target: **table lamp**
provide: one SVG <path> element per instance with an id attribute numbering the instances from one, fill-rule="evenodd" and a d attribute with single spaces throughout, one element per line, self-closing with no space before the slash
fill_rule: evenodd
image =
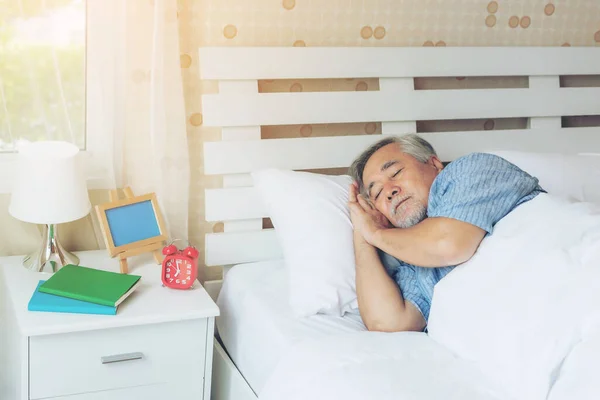
<path id="1" fill-rule="evenodd" d="M 78 147 L 68 142 L 54 141 L 42 141 L 24 145 L 19 148 L 17 156 L 17 169 L 9 206 L 9 213 L 17 219 L 25 222 L 44 225 L 42 242 L 35 252 L 25 257 L 23 264 L 26 268 L 38 272 L 55 272 L 63 266 L 69 264 L 79 265 L 79 260 L 77 256 L 65 250 L 60 243 L 57 234 L 57 224 L 69 222 L 85 217 L 91 209 L 86 183 Z"/>

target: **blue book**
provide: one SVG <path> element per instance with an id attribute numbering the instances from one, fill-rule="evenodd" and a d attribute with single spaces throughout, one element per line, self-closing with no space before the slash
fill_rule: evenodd
<path id="1" fill-rule="evenodd" d="M 31 311 L 54 312 L 92 314 L 116 315 L 117 307 L 107 306 L 69 298 L 40 292 L 38 289 L 46 280 L 40 280 L 28 304 L 28 310 Z"/>

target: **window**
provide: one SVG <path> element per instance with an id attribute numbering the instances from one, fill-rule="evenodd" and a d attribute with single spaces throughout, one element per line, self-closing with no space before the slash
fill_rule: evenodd
<path id="1" fill-rule="evenodd" d="M 113 98 L 110 85 L 101 86 L 101 81 L 110 81 L 112 69 L 104 63 L 114 58 L 115 44 L 110 42 L 111 35 L 100 31 L 106 19 L 112 20 L 114 26 L 116 8 L 104 0 L 0 0 L 0 193 L 9 192 L 12 181 L 16 145 L 22 141 L 55 140 L 68 141 L 77 145 L 83 151 L 88 167 L 88 178 L 97 178 L 90 184 L 90 188 L 107 186 L 105 162 L 112 141 L 108 136 L 111 131 L 106 118 L 107 107 L 98 107 Z"/>
<path id="2" fill-rule="evenodd" d="M 42 139 L 70 141 L 85 150 L 85 45 L 86 33 L 85 2 L 81 0 L 57 0 L 35 1 L 14 0 L 6 2 L 0 14 L 0 107 L 0 152 L 12 151 L 18 140 L 36 141 Z"/>

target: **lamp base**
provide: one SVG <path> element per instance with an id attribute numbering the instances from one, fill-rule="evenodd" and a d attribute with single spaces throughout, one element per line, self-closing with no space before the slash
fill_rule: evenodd
<path id="1" fill-rule="evenodd" d="M 44 225 L 42 247 L 24 258 L 23 265 L 28 269 L 37 272 L 46 272 L 53 273 L 57 271 L 65 265 L 70 264 L 79 265 L 80 260 L 76 255 L 65 250 L 60 243 L 56 234 L 56 225 L 52 224 Z"/>

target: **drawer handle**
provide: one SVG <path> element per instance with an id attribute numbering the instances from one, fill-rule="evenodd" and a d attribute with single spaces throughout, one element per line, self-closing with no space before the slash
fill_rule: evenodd
<path id="1" fill-rule="evenodd" d="M 127 353 L 101 357 L 101 360 L 102 364 L 106 364 L 113 363 L 129 361 L 141 359 L 143 358 L 143 353 L 139 352 L 136 352 L 132 353 Z"/>

